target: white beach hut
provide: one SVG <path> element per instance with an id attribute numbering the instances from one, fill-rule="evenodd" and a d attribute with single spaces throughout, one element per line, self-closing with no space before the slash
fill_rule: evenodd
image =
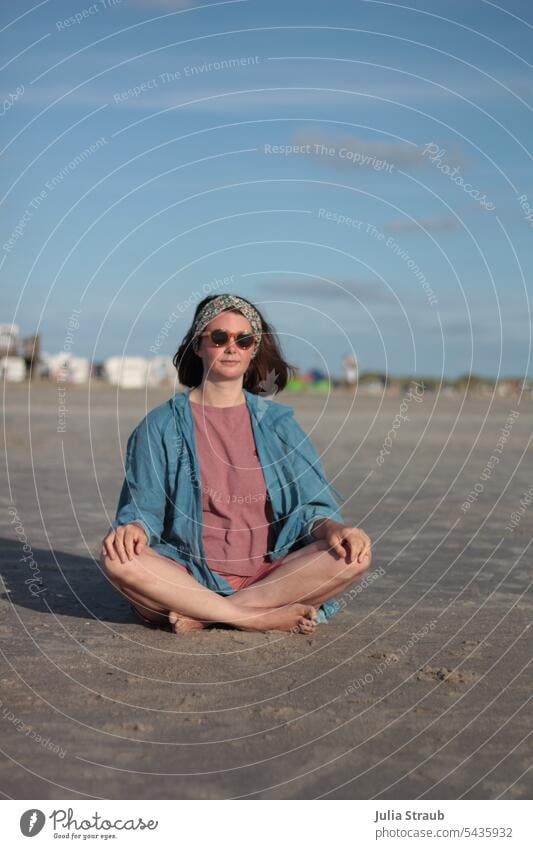
<path id="1" fill-rule="evenodd" d="M 177 373 L 171 358 L 163 356 L 157 356 L 147 361 L 147 384 L 153 387 L 167 384 L 172 382 L 177 379 Z"/>
<path id="2" fill-rule="evenodd" d="M 42 358 L 48 368 L 49 376 L 55 379 L 69 383 L 74 383 L 78 384 L 88 382 L 90 375 L 90 362 L 87 358 L 77 357 L 65 351 L 54 354 L 42 356 Z"/>
<path id="3" fill-rule="evenodd" d="M 145 358 L 128 356 L 123 357 L 116 356 L 105 359 L 104 368 L 104 372 L 107 379 L 112 385 L 116 385 L 122 388 L 141 388 L 146 385 L 148 368 L 148 363 Z"/>
<path id="4" fill-rule="evenodd" d="M 26 376 L 26 363 L 22 357 L 14 356 L 8 356 L 0 358 L 0 376 L 2 381 L 13 382 L 21 382 L 25 380 Z"/>

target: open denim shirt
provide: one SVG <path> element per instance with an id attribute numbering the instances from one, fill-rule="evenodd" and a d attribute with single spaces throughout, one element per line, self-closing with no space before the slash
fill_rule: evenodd
<path id="1" fill-rule="evenodd" d="M 128 438 L 125 462 L 125 476 L 112 528 L 135 522 L 143 527 L 148 537 L 148 544 L 153 550 L 186 566 L 198 582 L 217 593 L 228 595 L 235 591 L 222 575 L 212 571 L 207 564 L 202 542 L 202 492 L 194 426 L 188 391 L 177 394 L 152 410 L 138 424 Z M 345 524 L 332 492 L 342 501 L 342 495 L 326 478 L 320 459 L 310 439 L 295 419 L 292 407 L 269 400 L 243 389 L 251 419 L 253 433 L 273 511 L 274 545 L 265 557 L 271 562 L 281 559 L 289 553 L 315 541 L 311 534 L 312 525 L 319 518 L 328 517 Z M 322 604 L 318 611 L 318 622 L 325 622 L 339 612 L 339 602 L 332 598 Z"/>

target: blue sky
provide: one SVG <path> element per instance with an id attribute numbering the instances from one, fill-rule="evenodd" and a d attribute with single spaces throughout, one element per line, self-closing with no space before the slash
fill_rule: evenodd
<path id="1" fill-rule="evenodd" d="M 150 348 L 173 313 L 172 329 L 159 353 L 173 355 L 204 292 L 231 291 L 255 300 L 278 331 L 288 359 L 302 368 L 322 368 L 339 375 L 342 356 L 353 349 L 363 370 L 452 377 L 471 372 L 488 376 L 531 375 L 530 344 L 533 249 L 533 185 L 531 161 L 533 86 L 533 12 L 527 2 L 312 2 L 263 2 L 259 0 L 207 3 L 154 0 L 21 3 L 0 10 L 4 63 L 2 88 L 3 209 L 0 257 L 3 284 L 0 321 L 19 323 L 22 335 L 40 331 L 44 351 L 62 350 L 74 310 L 79 310 L 72 351 L 98 361 L 115 354 L 151 355 Z"/>

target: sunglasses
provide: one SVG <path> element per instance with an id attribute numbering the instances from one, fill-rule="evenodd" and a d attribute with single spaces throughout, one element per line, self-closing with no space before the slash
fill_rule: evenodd
<path id="1" fill-rule="evenodd" d="M 207 336 L 214 347 L 218 347 L 225 346 L 228 342 L 230 338 L 235 340 L 235 342 L 240 349 L 247 350 L 255 343 L 255 337 L 253 333 L 241 331 L 237 333 L 231 333 L 223 329 L 218 328 L 209 332 L 201 333 L 200 336 Z"/>

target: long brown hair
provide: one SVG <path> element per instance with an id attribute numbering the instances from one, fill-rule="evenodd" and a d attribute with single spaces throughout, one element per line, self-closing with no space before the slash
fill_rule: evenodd
<path id="1" fill-rule="evenodd" d="M 282 391 L 290 379 L 296 375 L 297 369 L 284 360 L 277 335 L 272 326 L 266 321 L 258 308 L 243 297 L 258 312 L 261 322 L 261 341 L 255 357 L 251 360 L 248 368 L 243 377 L 243 387 L 254 394 L 271 394 Z M 203 364 L 200 356 L 195 353 L 192 343 L 194 338 L 193 329 L 196 318 L 204 306 L 219 295 L 209 295 L 197 305 L 191 325 L 173 358 L 173 363 L 177 371 L 180 384 L 192 388 L 201 384 L 203 376 Z M 242 314 L 238 308 L 231 308 L 225 311 Z"/>

